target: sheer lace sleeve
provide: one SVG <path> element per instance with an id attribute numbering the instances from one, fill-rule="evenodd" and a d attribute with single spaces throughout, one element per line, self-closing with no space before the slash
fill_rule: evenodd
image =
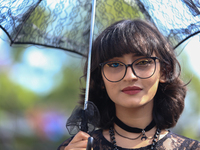
<path id="1" fill-rule="evenodd" d="M 63 142 L 57 149 L 58 150 L 64 150 L 64 149 L 70 142 L 73 138 L 74 137 L 72 137 L 68 139 Z"/>
<path id="2" fill-rule="evenodd" d="M 174 133 L 170 132 L 164 139 L 163 141 L 159 143 L 158 141 L 158 149 L 161 150 L 166 149 L 179 150 L 177 149 L 186 150 L 200 150 L 200 142 L 195 140 L 184 137 L 185 136 L 178 135 Z"/>

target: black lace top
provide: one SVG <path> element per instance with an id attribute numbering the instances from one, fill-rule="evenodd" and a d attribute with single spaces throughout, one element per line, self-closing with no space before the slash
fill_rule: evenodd
<path id="1" fill-rule="evenodd" d="M 170 132 L 157 142 L 156 149 L 159 150 L 200 150 L 200 142 L 199 142 L 195 140 L 184 137 L 171 132 L 172 131 L 168 131 Z M 94 138 L 94 150 L 113 150 L 113 144 L 111 143 L 106 139 L 105 138 L 102 133 L 102 130 L 96 130 L 92 135 Z M 148 150 L 152 147 L 150 145 L 145 147 L 134 149 L 130 149 L 119 147 L 118 146 L 118 150 Z M 65 141 L 59 146 L 57 150 L 64 150 L 65 146 L 71 141 L 73 137 L 71 137 Z"/>

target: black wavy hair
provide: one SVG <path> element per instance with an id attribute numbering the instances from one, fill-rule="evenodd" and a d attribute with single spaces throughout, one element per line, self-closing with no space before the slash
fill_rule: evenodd
<path id="1" fill-rule="evenodd" d="M 114 102 L 110 99 L 107 93 L 105 88 L 103 88 L 104 84 L 102 79 L 101 70 L 99 64 L 108 60 L 114 57 L 119 57 L 125 54 L 134 53 L 144 56 L 150 56 L 154 53 L 159 58 L 161 65 L 160 64 L 161 72 L 165 76 L 166 82 L 164 83 L 159 83 L 157 92 L 154 98 L 153 114 L 152 114 L 158 128 L 162 129 L 166 129 L 175 126 L 184 108 L 184 101 L 186 94 L 186 86 L 180 78 L 180 74 L 181 70 L 180 65 L 176 58 L 174 51 L 171 45 L 157 29 L 155 26 L 146 21 L 140 20 L 123 20 L 115 23 L 110 26 L 103 31 L 96 39 L 93 43 L 91 62 L 91 73 L 89 95 L 89 101 L 91 101 L 96 105 L 99 110 L 101 118 L 99 128 L 108 129 L 113 123 L 113 119 L 115 115 L 115 106 Z M 81 95 L 81 103 L 83 104 L 85 94 L 84 91 Z M 87 64 L 87 60 L 86 63 L 84 73 L 86 76 Z"/>

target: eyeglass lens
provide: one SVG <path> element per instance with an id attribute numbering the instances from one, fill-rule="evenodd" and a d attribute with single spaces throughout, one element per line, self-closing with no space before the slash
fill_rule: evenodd
<path id="1" fill-rule="evenodd" d="M 125 64 L 121 62 L 117 61 L 112 61 L 105 63 L 103 66 L 103 73 L 106 79 L 112 82 L 116 82 L 121 80 L 125 77 L 128 65 Z M 141 58 L 134 61 L 131 65 L 132 70 L 134 70 L 133 73 L 138 77 L 143 79 L 151 77 L 154 74 L 156 67 L 155 59 L 151 58 Z"/>

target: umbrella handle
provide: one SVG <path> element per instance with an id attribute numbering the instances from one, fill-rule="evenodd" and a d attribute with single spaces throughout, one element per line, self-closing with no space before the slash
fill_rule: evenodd
<path id="1" fill-rule="evenodd" d="M 81 124 L 81 131 L 87 132 L 88 130 L 88 124 L 87 123 L 88 119 L 85 113 L 85 110 L 81 110 L 82 112 L 81 113 L 82 117 Z"/>
<path id="2" fill-rule="evenodd" d="M 94 141 L 93 137 L 89 137 L 88 140 L 87 146 L 86 150 L 93 150 L 93 145 Z"/>

